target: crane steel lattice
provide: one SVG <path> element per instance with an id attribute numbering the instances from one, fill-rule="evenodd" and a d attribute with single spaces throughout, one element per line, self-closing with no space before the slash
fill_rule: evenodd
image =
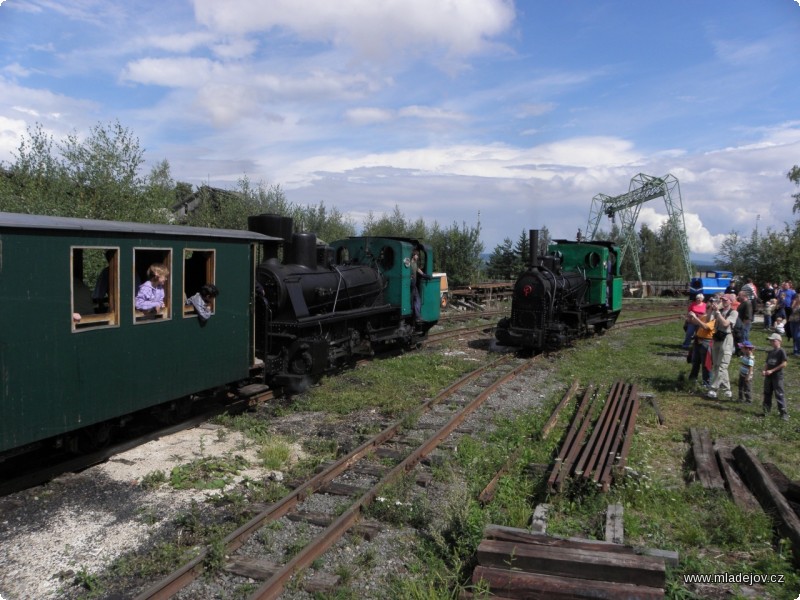
<path id="1" fill-rule="evenodd" d="M 640 174 L 631 179 L 628 193 L 614 197 L 598 194 L 594 197 L 586 230 L 587 238 L 593 240 L 598 228 L 601 217 L 605 214 L 613 220 L 616 214 L 620 215 L 623 243 L 620 254 L 620 263 L 624 257 L 626 250 L 630 250 L 639 281 L 642 281 L 635 227 L 642 203 L 664 196 L 669 219 L 674 225 L 681 245 L 688 281 L 692 275 L 692 271 L 678 179 L 669 174 L 661 178 Z"/>

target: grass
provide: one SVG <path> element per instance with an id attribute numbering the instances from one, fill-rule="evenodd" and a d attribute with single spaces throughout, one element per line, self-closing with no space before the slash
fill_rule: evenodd
<path id="1" fill-rule="evenodd" d="M 491 436 L 460 439 L 452 470 L 463 476 L 468 493 L 449 507 L 444 528 L 417 541 L 417 551 L 423 558 L 411 565 L 408 577 L 393 582 L 387 596 L 395 598 L 451 598 L 470 586 L 468 578 L 485 523 L 526 527 L 535 506 L 545 501 L 552 506 L 547 531 L 559 535 L 604 539 L 606 506 L 618 502 L 623 505 L 626 544 L 678 551 L 680 564 L 668 573 L 667 598 L 744 597 L 736 584 L 695 591 L 683 584 L 683 573 L 777 573 L 785 575 L 785 583 L 757 587 L 757 597 L 794 600 L 800 592 L 800 575 L 791 563 L 791 552 L 775 534 L 771 520 L 763 511 L 747 512 L 739 508 L 726 493 L 709 491 L 690 479 L 690 427 L 708 427 L 713 439 L 728 438 L 735 444 L 745 444 L 764 461 L 773 462 L 791 478 L 800 479 L 800 435 L 797 422 L 759 417 L 763 380 L 758 374 L 753 387 L 754 405 L 706 399 L 685 382 L 689 369 L 680 345 L 684 336 L 679 319 L 664 325 L 618 330 L 584 341 L 558 355 L 552 375 L 566 389 L 573 380 L 596 383 L 604 397 L 613 381 L 621 380 L 635 384 L 640 393 L 654 394 L 666 423 L 659 425 L 651 405 L 642 404 L 629 457 L 629 475 L 605 494 L 585 489 L 572 489 L 561 495 L 548 495 L 545 484 L 547 472 L 531 472 L 526 466 L 551 463 L 576 402 L 561 415 L 560 424 L 545 440 L 536 435 L 563 392 L 555 392 L 543 408 L 513 422 L 501 423 Z M 343 380 L 327 390 L 315 390 L 307 407 L 321 408 L 346 389 L 346 399 L 334 410 L 349 411 L 384 404 L 385 380 L 392 382 L 403 408 L 424 389 L 430 395 L 475 364 L 466 362 L 460 367 L 444 363 L 453 374 L 447 381 L 438 382 L 436 357 L 414 355 L 364 368 L 349 382 Z M 483 508 L 474 500 L 512 450 L 522 447 L 519 464 L 500 481 L 494 500 Z M 791 357 L 785 378 L 789 413 L 793 413 L 800 376 L 800 362 Z M 766 345 L 757 329 L 750 337 L 762 351 L 756 353 L 757 364 L 763 364 Z M 373 508 L 392 522 L 398 515 L 384 508 Z M 737 362 L 731 364 L 732 383 L 735 387 Z M 389 414 L 400 411 L 397 407 L 384 407 Z M 351 386 L 357 380 L 364 386 Z"/>
<path id="2" fill-rule="evenodd" d="M 297 398 L 294 409 L 304 411 L 322 411 L 345 415 L 361 410 L 378 410 L 388 417 L 399 417 L 420 404 L 420 398 L 433 396 L 462 375 L 474 369 L 478 365 L 458 357 L 440 353 L 419 352 L 405 355 L 398 359 L 377 360 L 365 366 L 348 371 L 335 378 L 325 379 L 322 385 L 314 388 L 309 393 Z"/>
<path id="3" fill-rule="evenodd" d="M 639 329 L 617 329 L 582 342 L 549 361 L 552 379 L 562 385 L 539 408 L 517 419 L 499 422 L 492 434 L 461 437 L 451 462 L 437 464 L 436 482 L 454 486 L 449 505 L 436 514 L 409 477 L 386 489 L 370 510 L 370 516 L 398 526 L 411 525 L 423 528 L 406 557 L 406 572 L 389 582 L 384 597 L 433 600 L 457 598 L 465 589 L 483 597 L 470 582 L 477 547 L 487 523 L 526 528 L 536 505 L 547 501 L 551 506 L 547 529 L 552 534 L 603 539 L 607 504 L 622 503 L 627 544 L 679 551 L 680 564 L 668 573 L 667 598 L 744 598 L 736 584 L 697 591 L 683 584 L 683 573 L 760 573 L 785 574 L 784 585 L 758 586 L 757 598 L 795 600 L 800 592 L 800 573 L 791 564 L 791 549 L 775 535 L 771 521 L 763 511 L 747 512 L 737 507 L 725 493 L 708 491 L 690 479 L 688 428 L 707 427 L 713 437 L 747 445 L 763 461 L 775 462 L 791 479 L 800 479 L 800 413 L 797 409 L 800 361 L 791 356 L 786 373 L 787 402 L 793 421 L 759 417 L 763 379 L 757 374 L 753 389 L 755 405 L 705 399 L 684 381 L 690 369 L 679 346 L 684 336 L 679 319 L 671 323 Z M 604 395 L 616 379 L 636 384 L 639 392 L 654 394 L 666 422 L 660 426 L 650 405 L 642 403 L 629 458 L 630 474 L 605 494 L 583 488 L 552 496 L 546 491 L 547 468 L 558 449 L 576 402 L 563 411 L 557 427 L 543 440 L 538 433 L 566 388 L 575 380 L 597 383 Z M 478 365 L 475 361 L 440 349 L 406 354 L 392 359 L 379 360 L 329 379 L 276 410 L 327 412 L 332 426 L 356 412 L 374 411 L 387 420 L 398 419 Z M 173 542 L 160 545 L 145 557 L 123 556 L 111 570 L 110 577 L 137 572 L 151 578 L 176 566 L 205 544 L 213 544 L 223 533 L 218 524 L 201 519 L 201 509 L 195 506 L 176 521 L 179 534 Z M 249 415 L 222 418 L 225 425 L 243 432 L 260 451 L 261 461 L 274 460 L 298 476 L 337 454 L 336 443 L 324 438 L 303 445 L 304 457 L 292 465 L 284 450 L 292 441 L 269 433 L 269 422 Z M 217 503 L 240 504 L 243 496 L 252 501 L 274 501 L 287 491 L 279 483 L 244 480 L 236 490 L 222 494 Z M 230 456 L 217 474 L 204 462 L 187 465 L 179 480 L 205 482 L 223 480 L 243 465 Z M 493 500 L 483 507 L 475 499 L 510 455 L 519 448 L 519 460 L 499 483 Z M 342 566 L 354 580 L 377 558 L 365 553 L 363 565 Z M 757 367 L 764 364 L 764 336 L 756 329 L 750 337 L 762 351 L 756 353 Z M 86 577 L 78 583 L 112 590 L 111 580 Z M 153 488 L 165 483 L 165 473 L 153 473 L 146 479 Z M 626 318 L 654 314 L 638 307 L 623 313 Z M 345 586 L 329 598 L 351 598 L 350 586 Z"/>
<path id="4" fill-rule="evenodd" d="M 757 375 L 753 385 L 754 405 L 746 405 L 728 401 L 707 399 L 684 381 L 689 369 L 680 346 L 683 337 L 679 321 L 649 328 L 620 330 L 586 342 L 566 352 L 555 371 L 557 379 L 600 383 L 607 389 L 613 381 L 622 380 L 636 384 L 640 392 L 654 393 L 666 423 L 660 427 L 650 406 L 642 403 L 629 459 L 633 474 L 606 495 L 589 494 L 576 499 L 567 495 L 546 498 L 553 506 L 549 531 L 567 535 L 602 536 L 596 515 L 609 503 L 623 503 L 626 543 L 679 551 L 682 562 L 670 577 L 668 598 L 692 597 L 680 582 L 682 573 L 781 573 L 787 576 L 783 586 L 766 586 L 761 597 L 795 599 L 800 591 L 800 578 L 781 542 L 775 538 L 771 521 L 762 511 L 746 512 L 736 506 L 727 494 L 703 489 L 698 483 L 688 483 L 690 445 L 687 438 L 690 427 L 708 428 L 713 439 L 725 438 L 748 447 L 763 461 L 773 462 L 792 479 L 800 477 L 800 435 L 796 422 L 783 422 L 774 414 L 767 418 L 761 417 L 760 401 L 764 379 Z M 784 378 L 790 414 L 800 381 L 797 361 L 792 356 Z M 750 337 L 761 351 L 756 353 L 757 365 L 764 362 L 765 336 L 755 329 Z M 733 359 L 730 372 L 735 386 L 737 362 Z M 740 593 L 735 585 L 728 590 L 735 596 Z"/>

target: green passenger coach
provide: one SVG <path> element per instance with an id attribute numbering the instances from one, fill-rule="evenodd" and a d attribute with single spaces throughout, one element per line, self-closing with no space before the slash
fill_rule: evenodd
<path id="1" fill-rule="evenodd" d="M 274 239 L 255 232 L 113 222 L 0 213 L 0 367 L 4 383 L 0 403 L 0 456 L 21 451 L 38 442 L 92 426 L 109 428 L 115 418 L 248 377 L 257 360 L 254 353 L 254 253 L 258 244 L 268 244 Z M 136 287 L 146 280 L 151 264 L 163 264 L 170 272 L 164 286 L 164 309 L 144 312 L 135 308 Z M 207 283 L 214 283 L 221 292 L 211 305 L 212 316 L 204 322 L 186 300 Z"/>

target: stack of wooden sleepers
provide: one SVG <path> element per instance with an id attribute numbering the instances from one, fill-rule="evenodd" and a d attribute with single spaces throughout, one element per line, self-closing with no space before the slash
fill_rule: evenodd
<path id="1" fill-rule="evenodd" d="M 561 538 L 520 529 L 489 525 L 484 532 L 484 538 L 478 549 L 478 566 L 474 569 L 472 581 L 477 586 L 488 586 L 492 598 L 564 600 L 568 599 L 647 600 L 664 598 L 666 578 L 666 563 L 668 559 L 677 563 L 677 554 L 642 550 L 610 542 L 575 538 Z"/>
<path id="2" fill-rule="evenodd" d="M 639 408 L 639 396 L 635 386 L 618 381 L 613 384 L 598 417 L 594 420 L 600 398 L 592 385 L 588 386 L 576 412 L 548 479 L 548 486 L 552 492 L 560 492 L 569 478 L 593 482 L 604 491 L 608 490 L 613 478 L 618 477 L 623 473 L 633 435 L 635 423 Z"/>

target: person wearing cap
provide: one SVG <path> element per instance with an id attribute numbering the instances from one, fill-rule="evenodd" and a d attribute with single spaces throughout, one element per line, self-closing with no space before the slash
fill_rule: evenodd
<path id="1" fill-rule="evenodd" d="M 789 417 L 786 405 L 783 387 L 783 370 L 787 364 L 787 356 L 784 350 L 781 346 L 782 340 L 782 336 L 777 333 L 773 333 L 767 339 L 773 348 L 768 352 L 765 364 L 765 368 L 761 371 L 764 377 L 763 400 L 763 412 L 765 416 L 771 412 L 772 404 L 772 396 L 775 395 L 780 415 L 783 420 L 788 420 Z"/>
<path id="2" fill-rule="evenodd" d="M 691 344 L 697 330 L 697 326 L 692 317 L 693 314 L 700 318 L 705 315 L 706 309 L 706 304 L 704 301 L 704 296 L 702 293 L 698 293 L 689 305 L 688 313 L 685 319 L 685 337 L 682 346 L 683 350 L 688 350 L 691 346 Z"/>
<path id="3" fill-rule="evenodd" d="M 734 349 L 734 344 L 732 332 L 739 314 L 731 306 L 731 295 L 723 295 L 720 299 L 712 304 L 713 310 L 712 314 L 715 321 L 715 330 L 714 339 L 711 350 L 712 358 L 712 383 L 706 395 L 710 398 L 718 398 L 718 392 L 722 392 L 726 398 L 732 398 L 732 394 L 728 369 Z"/>
<path id="4" fill-rule="evenodd" d="M 715 329 L 715 323 L 712 314 L 713 310 L 711 302 L 706 304 L 706 313 L 699 317 L 694 313 L 690 311 L 689 316 L 696 328 L 696 332 L 691 353 L 691 361 L 692 367 L 689 376 L 690 381 L 696 382 L 699 374 L 702 373 L 702 386 L 706 389 L 710 387 L 711 378 L 710 371 L 706 366 L 706 359 L 711 347 L 711 343 Z"/>
<path id="5" fill-rule="evenodd" d="M 739 376 L 738 381 L 738 398 L 739 402 L 752 403 L 752 382 L 754 370 L 755 359 L 753 355 L 754 345 L 748 341 L 737 344 L 741 352 Z"/>

